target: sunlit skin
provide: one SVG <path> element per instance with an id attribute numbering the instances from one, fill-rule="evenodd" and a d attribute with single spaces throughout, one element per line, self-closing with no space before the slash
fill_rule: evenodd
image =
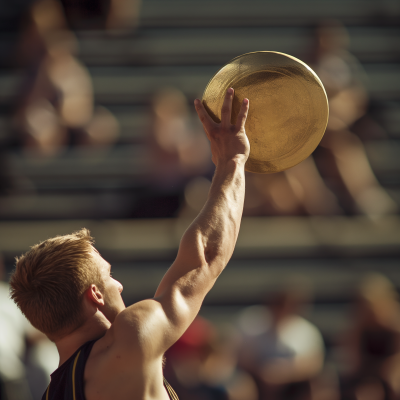
<path id="1" fill-rule="evenodd" d="M 112 276 L 111 265 L 105 260 L 101 256 L 97 251 L 93 251 L 92 253 L 94 260 L 95 265 L 100 269 L 103 280 L 104 286 L 104 294 L 105 304 L 100 310 L 109 321 L 113 323 L 117 315 L 126 308 L 121 295 L 123 288 L 122 284 L 116 280 Z"/>
<path id="2" fill-rule="evenodd" d="M 178 340 L 195 318 L 205 297 L 228 262 L 233 252 L 239 230 L 243 209 L 245 181 L 244 168 L 250 148 L 244 127 L 249 107 L 248 99 L 243 100 L 236 124 L 231 124 L 231 114 L 234 89 L 228 89 L 222 109 L 221 123 L 215 123 L 209 116 L 199 100 L 195 100 L 195 107 L 211 145 L 212 159 L 216 168 L 207 201 L 200 213 L 183 235 L 176 259 L 163 278 L 153 298 L 136 303 L 126 308 L 121 296 L 123 286 L 111 276 L 111 266 L 94 248 L 91 254 L 94 268 L 98 268 L 103 278 L 104 290 L 93 284 L 85 291 L 83 298 L 84 322 L 79 328 L 65 334 L 55 341 L 60 355 L 60 366 L 80 347 L 90 340 L 98 339 L 93 347 L 85 367 L 84 378 L 86 400 L 165 400 L 169 398 L 163 384 L 162 362 L 165 351 Z"/>

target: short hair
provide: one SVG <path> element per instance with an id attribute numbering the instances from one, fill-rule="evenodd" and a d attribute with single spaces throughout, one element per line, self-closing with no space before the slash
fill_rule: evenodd
<path id="1" fill-rule="evenodd" d="M 16 266 L 10 280 L 10 294 L 12 298 L 32 325 L 52 339 L 70 332 L 78 328 L 84 321 L 82 310 L 82 302 L 84 293 L 91 284 L 96 284 L 100 290 L 104 289 L 103 281 L 99 269 L 94 267 L 92 253 L 94 240 L 87 229 L 83 229 L 71 234 L 48 239 L 34 246 L 27 252 L 16 260 Z"/>

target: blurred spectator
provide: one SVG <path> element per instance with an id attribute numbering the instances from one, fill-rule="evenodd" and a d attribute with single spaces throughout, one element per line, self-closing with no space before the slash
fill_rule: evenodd
<path id="1" fill-rule="evenodd" d="M 31 72 L 27 78 L 21 101 L 15 119 L 15 123 L 22 136 L 23 147 L 44 155 L 52 155 L 61 151 L 71 144 L 78 145 L 89 145 L 93 147 L 106 147 L 114 143 L 118 137 L 119 131 L 117 121 L 110 112 L 103 107 L 94 108 L 93 99 L 93 90 L 90 76 L 87 70 L 75 57 L 78 47 L 77 41 L 72 32 L 68 30 L 61 5 L 55 0 L 41 0 L 33 4 L 31 11 L 32 24 L 23 32 L 23 50 L 29 48 L 26 62 L 31 68 Z"/>
<path id="2" fill-rule="evenodd" d="M 233 339 L 230 335 L 222 336 L 208 321 L 201 317 L 197 317 L 181 338 L 173 345 L 167 353 L 167 364 L 165 370 L 165 375 L 175 389 L 180 400 L 257 400 L 257 390 L 251 376 L 237 368 L 237 356 L 236 347 Z"/>
<path id="3" fill-rule="evenodd" d="M 330 114 L 329 127 L 333 129 L 339 129 L 342 127 L 348 127 L 367 112 L 368 96 L 365 87 L 367 76 L 356 58 L 348 52 L 349 40 L 349 36 L 343 25 L 337 21 L 327 21 L 321 23 L 317 28 L 315 32 L 316 48 L 312 59 L 317 74 L 323 83 L 329 100 Z"/>
<path id="4" fill-rule="evenodd" d="M 262 175 L 248 174 L 246 182 L 246 197 L 244 209 L 244 216 L 261 215 L 337 215 L 343 212 L 342 207 L 348 213 L 363 213 L 372 217 L 397 212 L 397 205 L 379 184 L 373 173 L 360 140 L 350 129 L 362 116 L 365 120 L 359 126 L 368 131 L 364 136 L 375 138 L 381 136 L 381 131 L 373 121 L 365 118 L 368 99 L 364 86 L 365 74 L 356 59 L 347 52 L 348 36 L 344 28 L 336 22 L 329 22 L 320 26 L 316 32 L 317 47 L 310 61 L 325 87 L 329 99 L 330 115 L 327 129 L 320 146 L 330 154 L 317 154 L 318 167 L 330 184 L 331 188 L 326 185 L 311 156 L 290 170 L 271 175 Z M 336 196 L 330 189 L 335 189 Z"/>
<path id="5" fill-rule="evenodd" d="M 257 383 L 260 394 L 260 400 L 297 399 L 305 400 L 312 398 L 310 381 L 318 375 L 323 367 L 324 353 L 324 344 L 320 333 L 316 327 L 299 315 L 308 298 L 307 293 L 298 287 L 284 290 L 275 294 L 269 303 L 270 308 L 255 306 L 246 309 L 239 318 L 239 324 L 243 334 L 243 342 L 240 360 L 244 368 L 252 374 Z"/>
<path id="6" fill-rule="evenodd" d="M 122 34 L 131 32 L 136 29 L 139 22 L 139 17 L 141 4 L 141 0 L 78 0 L 61 0 L 65 9 L 68 22 L 75 29 L 106 29 L 109 33 L 116 34 Z"/>
<path id="7" fill-rule="evenodd" d="M 246 194 L 244 206 L 244 216 L 284 215 L 303 215 L 304 211 L 296 192 L 290 184 L 285 173 L 286 172 L 271 174 L 260 174 L 246 173 Z"/>
<path id="8" fill-rule="evenodd" d="M 178 395 L 181 400 L 205 400 L 209 399 L 222 400 L 228 400 L 227 391 L 219 385 L 211 386 L 204 382 L 202 378 L 202 367 L 205 361 L 211 353 L 211 343 L 216 333 L 214 327 L 206 320 L 198 316 L 193 323 L 182 336 L 168 351 L 166 355 L 167 359 L 167 365 L 165 371 L 165 375 L 175 389 Z"/>
<path id="9" fill-rule="evenodd" d="M 150 154 L 150 163 L 149 180 L 154 197 L 151 201 L 145 199 L 145 204 L 137 212 L 142 216 L 147 216 L 150 212 L 152 216 L 161 217 L 175 216 L 182 204 L 186 184 L 199 176 L 208 176 L 212 170 L 211 155 L 208 141 L 203 130 L 194 123 L 190 115 L 186 97 L 181 91 L 175 88 L 164 88 L 155 94 L 152 105 L 152 122 L 147 141 Z"/>
<path id="10" fill-rule="evenodd" d="M 155 164 L 154 179 L 159 187 L 170 187 L 174 185 L 178 185 L 189 177 L 200 175 L 208 172 L 210 163 L 210 152 L 208 142 L 203 131 L 198 129 L 191 119 L 186 97 L 180 90 L 173 88 L 166 88 L 159 91 L 155 96 L 153 100 L 153 117 L 152 136 L 150 140 Z"/>
<path id="11" fill-rule="evenodd" d="M 342 210 L 339 205 L 336 197 L 327 186 L 321 176 L 316 166 L 312 157 L 308 157 L 307 159 L 285 172 L 287 178 L 290 184 L 292 189 L 296 194 L 303 209 L 307 215 L 334 215 L 341 214 Z"/>
<path id="12" fill-rule="evenodd" d="M 132 31 L 137 28 L 139 21 L 139 16 L 141 4 L 141 0 L 110 0 L 110 3 L 105 26 L 107 30 L 111 33 L 127 33 Z"/>
<path id="13" fill-rule="evenodd" d="M 32 400 L 32 395 L 28 383 L 24 364 L 25 348 L 25 335 L 29 328 L 28 323 L 12 300 L 9 297 L 9 286 L 3 280 L 5 277 L 5 269 L 3 259 L 0 253 L 0 351 L 0 400 Z"/>
<path id="14" fill-rule="evenodd" d="M 343 380 L 344 394 L 344 399 L 369 400 L 367 399 L 382 400 L 398 399 L 400 394 L 399 380 L 400 336 L 400 305 L 395 287 L 385 276 L 376 273 L 372 273 L 364 277 L 359 287 L 357 300 L 355 304 L 353 325 L 343 341 L 343 362 L 346 367 L 346 373 Z"/>
<path id="15" fill-rule="evenodd" d="M 249 216 L 272 215 L 336 215 L 342 212 L 337 202 L 335 195 L 328 189 L 320 175 L 314 163 L 313 159 L 310 157 L 296 166 L 283 172 L 272 174 L 247 174 L 246 179 L 246 195 L 244 207 L 244 215 Z"/>
<path id="16" fill-rule="evenodd" d="M 58 354 L 54 344 L 49 341 L 45 335 L 35 329 L 25 318 L 9 296 L 9 285 L 3 281 L 5 277 L 5 268 L 2 256 L 0 255 L 0 369 L 0 400 L 40 400 L 49 380 L 48 375 L 56 368 L 58 361 Z"/>
<path id="17" fill-rule="evenodd" d="M 323 175 L 329 179 L 341 201 L 341 205 L 350 213 L 362 213 L 372 217 L 397 212 L 397 205 L 379 184 L 371 168 L 361 141 L 351 130 L 352 125 L 366 113 L 368 101 L 368 96 L 364 87 L 365 75 L 356 59 L 347 50 L 349 39 L 347 32 L 341 24 L 335 21 L 329 21 L 320 25 L 316 31 L 316 46 L 315 51 L 310 61 L 313 68 L 324 84 L 329 102 L 330 114 L 327 129 L 320 145 L 325 151 L 322 157 L 317 157 L 318 164 Z"/>
<path id="18" fill-rule="evenodd" d="M 211 185 L 211 181 L 203 176 L 192 178 L 187 184 L 184 189 L 184 201 L 179 212 L 179 217 L 181 218 L 194 219 L 199 213 L 203 207 L 206 202 L 208 197 L 208 193 Z"/>

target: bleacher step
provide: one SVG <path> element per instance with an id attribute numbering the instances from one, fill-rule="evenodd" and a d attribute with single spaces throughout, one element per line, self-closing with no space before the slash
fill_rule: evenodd
<path id="1" fill-rule="evenodd" d="M 298 257 L 341 256 L 400 255 L 400 216 L 388 216 L 373 220 L 363 216 L 357 217 L 266 217 L 244 218 L 242 224 L 234 256 L 239 258 Z M 90 229 L 95 237 L 98 249 L 116 260 L 132 260 L 145 257 L 153 258 L 168 257 L 176 253 L 181 237 L 191 220 L 170 218 L 172 219 L 90 220 L 19 221 L 0 222 L 0 252 L 11 254 L 23 251 L 34 243 L 55 235 L 65 234 L 84 227 Z"/>

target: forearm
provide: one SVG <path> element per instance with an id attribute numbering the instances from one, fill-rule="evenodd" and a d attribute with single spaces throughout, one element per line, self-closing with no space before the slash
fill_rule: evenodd
<path id="1" fill-rule="evenodd" d="M 184 251 L 191 248 L 199 259 L 199 262 L 208 269 L 212 276 L 216 278 L 221 272 L 228 262 L 233 252 L 239 231 L 243 210 L 245 179 L 244 172 L 244 163 L 242 159 L 238 159 L 218 164 L 209 193 L 208 200 L 199 215 L 194 221 L 185 233 L 181 242 L 181 247 Z"/>
<path id="2" fill-rule="evenodd" d="M 156 293 L 156 297 L 169 288 L 178 289 L 187 300 L 191 299 L 200 304 L 231 257 L 238 235 L 244 200 L 244 162 L 232 160 L 217 167 L 205 206 L 183 235 L 179 248 L 177 258 L 164 277 Z"/>
<path id="3" fill-rule="evenodd" d="M 202 210 L 183 235 L 179 248 L 177 257 L 163 278 L 155 294 L 155 300 L 161 305 L 167 319 L 170 331 L 162 341 L 167 347 L 175 341 L 187 328 L 196 316 L 205 297 L 228 262 L 233 252 L 238 234 L 243 210 L 245 183 L 244 166 L 249 154 L 249 144 L 244 127 L 249 105 L 248 100 L 244 99 L 235 125 L 231 124 L 231 108 L 234 93 L 233 89 L 228 89 L 221 112 L 221 123 L 215 123 L 207 113 L 200 100 L 195 100 L 195 106 L 210 141 L 214 162 L 217 166 L 206 203 Z"/>
<path id="4" fill-rule="evenodd" d="M 204 299 L 227 264 L 233 252 L 239 231 L 243 208 L 245 183 L 244 160 L 237 159 L 222 163 L 218 163 L 206 203 L 198 216 L 187 229 L 182 238 L 176 260 L 166 273 L 155 294 L 155 299 L 160 302 L 173 327 L 170 345 L 183 333 L 196 316 Z"/>

